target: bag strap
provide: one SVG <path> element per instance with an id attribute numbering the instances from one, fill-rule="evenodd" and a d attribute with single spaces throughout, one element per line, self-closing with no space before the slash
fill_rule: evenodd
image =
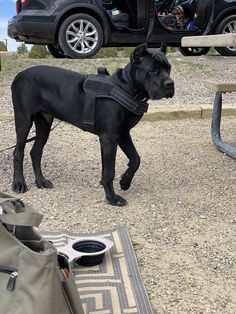
<path id="1" fill-rule="evenodd" d="M 0 197 L 0 205 L 6 202 L 11 201 L 11 202 L 18 201 L 18 199 L 12 197 L 8 197 L 4 198 L 5 197 Z"/>
<path id="2" fill-rule="evenodd" d="M 25 204 L 20 200 L 16 198 L 8 196 L 9 195 L 3 195 L 7 197 L 0 197 L 0 204 L 2 208 L 0 212 L 0 221 L 6 224 L 18 226 L 39 226 L 40 223 L 43 217 L 44 216 L 34 210 L 29 206 Z"/>

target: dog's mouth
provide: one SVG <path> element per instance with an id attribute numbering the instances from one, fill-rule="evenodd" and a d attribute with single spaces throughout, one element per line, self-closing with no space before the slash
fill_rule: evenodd
<path id="1" fill-rule="evenodd" d="M 167 91 L 166 95 L 163 97 L 168 98 L 172 98 L 174 96 L 175 92 L 174 88 L 173 90 Z"/>
<path id="2" fill-rule="evenodd" d="M 165 90 L 164 93 L 155 93 L 152 95 L 150 95 L 150 99 L 153 100 L 159 100 L 163 98 L 172 98 L 174 96 L 175 92 L 174 88 L 170 88 L 172 89 Z"/>

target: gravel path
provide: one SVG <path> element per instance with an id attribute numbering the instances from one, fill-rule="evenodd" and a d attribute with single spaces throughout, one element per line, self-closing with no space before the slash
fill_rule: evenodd
<path id="1" fill-rule="evenodd" d="M 30 143 L 25 151 L 25 173 L 29 191 L 21 197 L 44 215 L 41 229 L 54 231 L 59 230 L 68 230 L 76 232 L 92 232 L 109 229 L 123 224 L 128 228 L 136 251 L 142 276 L 154 308 L 159 313 L 164 314 L 187 313 L 236 314 L 236 270 L 235 243 L 236 235 L 235 196 L 236 192 L 235 171 L 235 161 L 219 152 L 213 147 L 210 137 L 210 119 L 200 120 L 165 121 L 152 123 L 142 122 L 132 131 L 135 144 L 142 158 L 141 166 L 130 189 L 125 192 L 119 190 L 119 177 L 124 171 L 127 161 L 123 154 L 118 150 L 115 189 L 128 200 L 128 205 L 123 208 L 110 207 L 104 200 L 104 192 L 99 184 L 101 169 L 99 145 L 98 139 L 71 126 L 62 123 L 51 135 L 44 154 L 43 167 L 45 175 L 54 182 L 54 190 L 40 190 L 35 187 L 32 169 L 29 157 Z M 186 58 L 177 54 L 169 56 L 176 85 L 176 95 L 173 99 L 159 101 L 157 106 L 171 105 L 212 104 L 213 96 L 203 85 L 203 80 L 211 78 L 222 79 L 236 79 L 235 68 L 235 58 L 211 57 L 196 57 Z M 3 63 L 3 70 L 0 74 L 0 111 L 12 111 L 11 103 L 10 84 L 16 73 L 33 64 L 46 63 L 88 73 L 96 72 L 96 66 L 107 65 L 111 73 L 115 68 L 127 64 L 127 59 L 87 60 L 56 60 L 50 59 L 46 61 L 38 60 L 16 60 Z M 0 191 L 10 193 L 12 178 L 12 150 L 0 154 Z M 15 143 L 14 122 L 0 122 L 0 150 Z M 224 138 L 229 141 L 236 138 L 235 118 L 223 118 Z M 226 102 L 236 104 L 235 94 L 226 96 Z"/>
<path id="2" fill-rule="evenodd" d="M 81 131 L 69 125 L 62 123 L 51 135 L 44 154 L 43 167 L 46 176 L 54 182 L 54 190 L 40 190 L 35 187 L 29 155 L 30 144 L 27 145 L 25 156 L 25 173 L 29 191 L 21 198 L 45 215 L 41 228 L 53 231 L 60 230 L 68 230 L 76 232 L 90 232 L 109 229 L 121 225 L 128 227 L 136 251 L 142 276 L 154 308 L 159 313 L 168 314 L 183 313 L 236 314 L 236 270 L 235 247 L 236 232 L 235 199 L 236 190 L 235 173 L 235 161 L 219 152 L 213 147 L 210 137 L 210 121 L 206 119 L 196 120 L 166 121 L 152 123 L 142 122 L 132 131 L 135 144 L 142 158 L 142 164 L 129 191 L 117 191 L 128 200 L 128 206 L 121 208 L 112 207 L 105 203 L 103 190 L 99 184 L 101 170 L 99 144 L 95 136 Z M 0 154 L 0 191 L 10 192 L 12 177 L 12 151 Z M 14 142 L 14 122 L 0 122 L 0 150 Z M 236 138 L 235 118 L 224 118 L 224 139 L 231 140 Z M 119 177 L 124 171 L 127 161 L 119 150 L 117 158 L 117 176 L 115 182 L 116 190 L 119 190 Z M 232 144 L 236 145 L 236 139 Z"/>

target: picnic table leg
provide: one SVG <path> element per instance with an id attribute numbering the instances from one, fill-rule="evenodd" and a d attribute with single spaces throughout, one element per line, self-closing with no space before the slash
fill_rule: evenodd
<path id="1" fill-rule="evenodd" d="M 213 109 L 212 118 L 212 123 L 211 128 L 212 138 L 213 142 L 218 149 L 233 158 L 236 158 L 236 148 L 222 141 L 220 131 L 221 118 L 222 106 L 222 93 L 220 92 L 216 92 L 215 97 Z"/>

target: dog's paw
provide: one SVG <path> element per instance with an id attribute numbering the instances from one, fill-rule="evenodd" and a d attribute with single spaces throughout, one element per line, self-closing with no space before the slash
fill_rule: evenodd
<path id="1" fill-rule="evenodd" d="M 122 190 L 128 190 L 130 187 L 130 183 L 120 181 L 120 186 Z"/>
<path id="2" fill-rule="evenodd" d="M 16 193 L 24 193 L 28 191 L 28 189 L 26 184 L 23 180 L 22 182 L 13 182 L 12 186 L 12 190 Z"/>
<path id="3" fill-rule="evenodd" d="M 121 179 L 120 182 L 120 186 L 122 190 L 127 190 L 129 189 L 131 184 L 131 180 L 129 179 L 127 175 L 124 174 Z"/>
<path id="4" fill-rule="evenodd" d="M 41 189 L 46 188 L 48 189 L 53 188 L 53 184 L 50 180 L 44 179 L 40 179 L 42 180 L 36 180 L 35 182 L 37 187 Z"/>
<path id="5" fill-rule="evenodd" d="M 115 197 L 111 199 L 107 199 L 107 201 L 110 205 L 114 206 L 118 206 L 121 207 L 127 205 L 127 201 L 125 199 L 118 195 L 115 195 Z"/>

